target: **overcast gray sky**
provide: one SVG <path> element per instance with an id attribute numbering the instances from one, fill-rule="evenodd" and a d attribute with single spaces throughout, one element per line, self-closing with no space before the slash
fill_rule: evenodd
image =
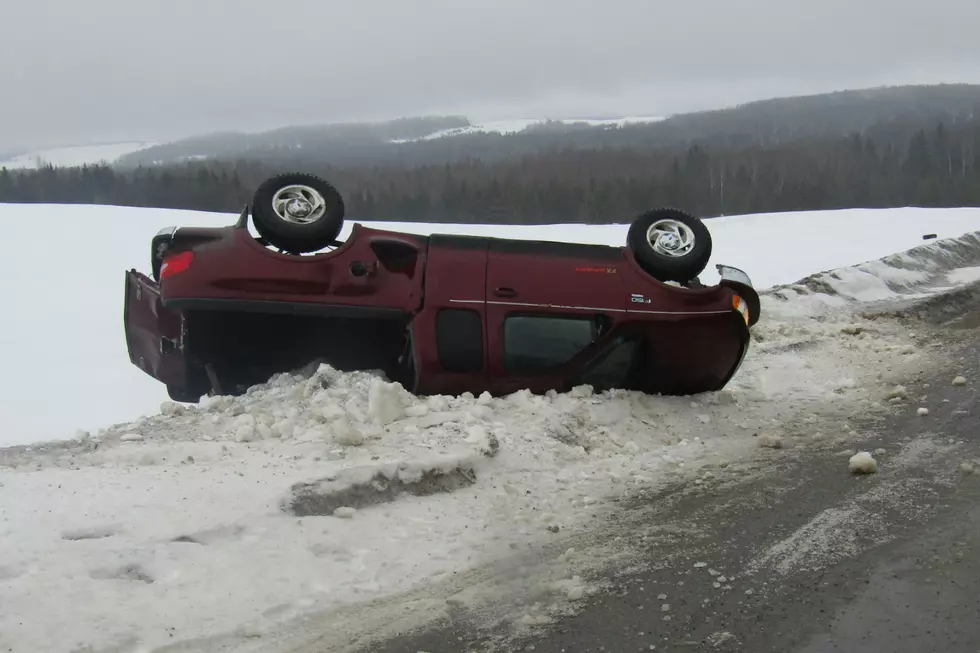
<path id="1" fill-rule="evenodd" d="M 463 113 L 476 120 L 517 117 L 585 117 L 595 115 L 659 115 L 780 95 L 906 82 L 980 81 L 980 0 L 472 0 L 2 0 L 0 11 L 0 150 L 121 139 L 169 139 L 219 129 L 266 129 L 289 124 L 378 119 L 429 113 Z"/>

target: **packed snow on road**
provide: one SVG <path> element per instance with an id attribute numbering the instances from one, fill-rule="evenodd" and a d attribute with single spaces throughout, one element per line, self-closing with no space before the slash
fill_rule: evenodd
<path id="1" fill-rule="evenodd" d="M 585 386 L 564 394 L 419 398 L 370 373 L 341 374 L 322 364 L 275 377 L 239 397 L 211 397 L 195 407 L 164 401 L 157 386 L 129 364 L 121 334 L 122 270 L 146 265 L 148 235 L 167 224 L 224 224 L 230 216 L 115 208 L 0 205 L 0 218 L 20 215 L 13 228 L 48 214 L 65 226 L 64 256 L 52 251 L 45 261 L 74 261 L 71 267 L 40 268 L 27 253 L 13 252 L 0 282 L 13 305 L 3 397 L 3 442 L 0 466 L 0 648 L 18 651 L 73 650 L 146 651 L 183 641 L 187 650 L 300 650 L 315 639 L 320 651 L 340 649 L 355 638 L 423 624 L 459 603 L 476 605 L 493 597 L 486 572 L 519 556 L 527 565 L 525 583 L 541 595 L 539 607 L 504 606 L 501 613 L 518 625 L 543 624 L 597 590 L 587 579 L 607 561 L 589 554 L 588 534 L 615 510 L 614 499 L 679 480 L 709 485 L 723 479 L 731 463 L 798 443 L 784 440 L 780 426 L 809 412 L 862 401 L 888 401 L 879 370 L 911 368 L 928 355 L 898 323 L 860 318 L 855 309 L 882 300 L 925 295 L 975 280 L 980 253 L 980 210 L 851 211 L 725 218 L 709 222 L 716 244 L 713 260 L 744 268 L 765 292 L 762 318 L 744 366 L 726 390 L 693 397 L 658 397 L 618 391 L 596 394 Z M 627 226 L 507 228 L 509 236 L 620 243 Z M 922 224 L 950 240 L 922 243 Z M 425 232 L 449 227 L 398 224 L 396 228 Z M 853 240 L 836 250 L 843 224 Z M 492 227 L 459 226 L 463 233 L 487 233 Z M 358 618 L 340 618 L 355 605 Z"/>

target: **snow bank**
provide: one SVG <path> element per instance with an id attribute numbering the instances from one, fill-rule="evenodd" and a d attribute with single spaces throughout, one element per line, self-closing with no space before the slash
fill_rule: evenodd
<path id="1" fill-rule="evenodd" d="M 935 241 L 874 260 L 847 267 L 829 270 L 810 275 L 794 283 L 776 286 L 763 293 L 764 308 L 784 309 L 793 311 L 835 308 L 861 303 L 871 304 L 905 298 L 920 299 L 947 292 L 980 280 L 980 231 L 972 231 L 959 236 Z M 779 306 L 787 300 L 793 300 L 789 305 Z"/>
<path id="2" fill-rule="evenodd" d="M 666 398 L 627 393 L 593 394 L 585 387 L 568 394 L 417 398 L 371 374 L 341 374 L 323 365 L 313 376 L 281 375 L 241 397 L 214 397 L 197 409 L 165 404 L 158 415 L 112 427 L 100 438 L 0 450 L 4 495 L 23 499 L 3 502 L 0 523 L 0 553 L 6 581 L 0 588 L 0 603 L 17 609 L 0 611 L 2 642 L 16 650 L 60 650 L 73 647 L 152 646 L 243 629 L 258 634 L 300 614 L 384 596 L 501 558 L 517 550 L 583 529 L 609 508 L 607 500 L 639 486 L 652 486 L 688 469 L 702 468 L 751 446 L 751 433 L 768 409 L 730 394 L 692 398 Z M 325 496 L 397 479 L 404 485 L 422 482 L 431 470 L 451 471 L 466 468 L 465 480 L 431 492 L 380 488 L 349 520 L 331 516 L 338 506 L 351 507 L 350 497 L 320 509 L 296 509 L 296 497 Z"/>

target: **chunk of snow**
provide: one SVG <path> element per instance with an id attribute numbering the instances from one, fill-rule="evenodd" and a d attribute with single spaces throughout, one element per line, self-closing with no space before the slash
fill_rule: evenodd
<path id="1" fill-rule="evenodd" d="M 957 386 L 963 386 L 967 384 L 967 379 L 963 376 L 957 376 L 952 380 L 952 385 Z"/>
<path id="2" fill-rule="evenodd" d="M 905 386 L 899 385 L 893 388 L 888 392 L 887 397 L 889 399 L 903 399 L 908 396 L 908 392 Z"/>
<path id="3" fill-rule="evenodd" d="M 341 518 L 352 518 L 357 512 L 355 508 L 346 506 L 336 508 L 333 512 L 333 516 Z"/>
<path id="4" fill-rule="evenodd" d="M 928 416 L 929 414 L 929 409 L 925 407 L 921 407 L 917 409 L 917 415 L 920 416 Z"/>
<path id="5" fill-rule="evenodd" d="M 170 401 L 164 401 L 160 407 L 160 414 L 167 416 L 182 414 L 185 410 L 183 405 Z"/>
<path id="6" fill-rule="evenodd" d="M 141 433 L 129 432 L 131 433 L 126 433 L 119 437 L 122 442 L 132 442 L 139 441 L 143 440 L 143 436 Z"/>
<path id="7" fill-rule="evenodd" d="M 362 446 L 365 442 L 365 437 L 362 431 L 353 425 L 349 419 L 345 418 L 341 418 L 334 423 L 331 428 L 334 440 L 339 444 L 345 446 Z"/>
<path id="8" fill-rule="evenodd" d="M 849 460 L 849 468 L 852 473 L 863 474 L 872 474 L 878 472 L 878 466 L 870 451 L 862 451 L 852 456 Z"/>
<path id="9" fill-rule="evenodd" d="M 519 621 L 523 625 L 531 626 L 540 625 L 545 625 L 551 623 L 552 619 L 548 615 L 540 614 L 536 615 L 530 614 L 524 614 Z"/>
<path id="10" fill-rule="evenodd" d="M 368 412 L 377 422 L 383 426 L 402 418 L 407 407 L 411 402 L 411 398 L 400 384 L 387 382 L 376 376 L 371 382 L 368 403 Z"/>
<path id="11" fill-rule="evenodd" d="M 758 447 L 778 449 L 783 448 L 783 440 L 781 436 L 770 434 L 763 434 L 758 437 L 757 441 Z"/>
<path id="12" fill-rule="evenodd" d="M 251 442 L 257 439 L 257 433 L 254 424 L 242 424 L 235 429 L 234 438 L 238 442 Z"/>

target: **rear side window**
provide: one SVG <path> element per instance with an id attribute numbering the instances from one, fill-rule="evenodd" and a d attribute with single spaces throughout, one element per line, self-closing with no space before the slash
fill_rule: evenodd
<path id="1" fill-rule="evenodd" d="M 529 374 L 544 371 L 566 363 L 594 341 L 594 325 L 592 319 L 548 316 L 534 316 L 522 315 L 507 317 L 504 324 L 504 362 L 507 372 L 511 374 Z"/>
<path id="2" fill-rule="evenodd" d="M 436 325 L 437 353 L 440 365 L 447 371 L 457 373 L 474 373 L 482 371 L 484 358 L 482 317 L 478 312 L 466 309 L 443 309 L 437 314 Z"/>

